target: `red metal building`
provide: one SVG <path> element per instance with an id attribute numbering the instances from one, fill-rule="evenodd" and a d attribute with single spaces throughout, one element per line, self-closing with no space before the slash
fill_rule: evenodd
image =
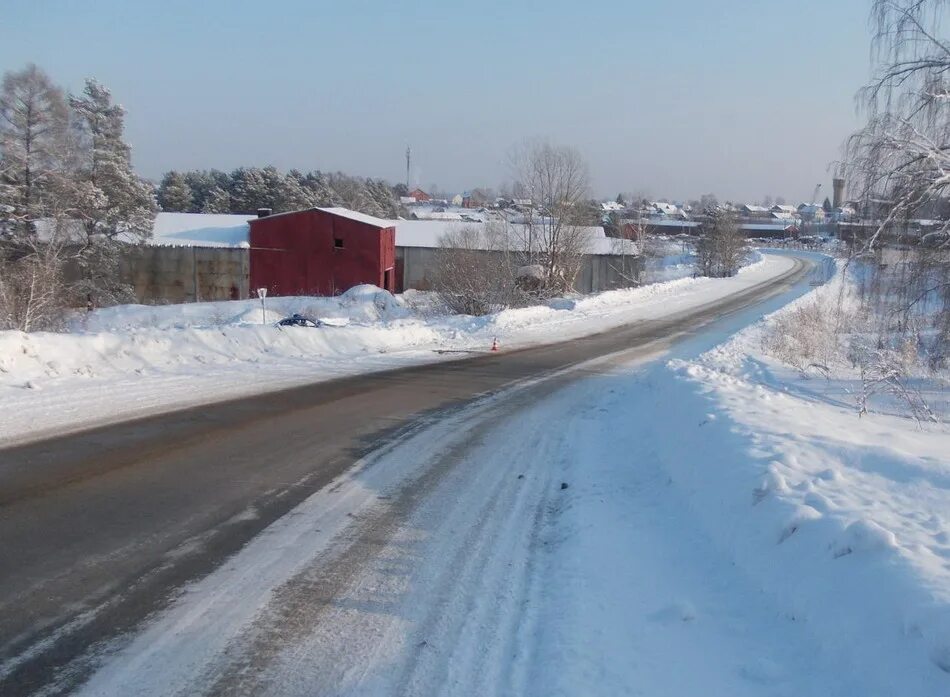
<path id="1" fill-rule="evenodd" d="M 427 202 L 431 200 L 431 196 L 423 190 L 417 188 L 409 192 L 409 196 L 414 198 L 418 202 Z"/>
<path id="2" fill-rule="evenodd" d="M 395 228 L 392 222 L 342 208 L 315 208 L 261 217 L 250 221 L 250 287 L 252 295 L 257 288 L 268 288 L 268 295 L 333 295 L 363 283 L 373 284 L 391 291 L 395 291 Z"/>

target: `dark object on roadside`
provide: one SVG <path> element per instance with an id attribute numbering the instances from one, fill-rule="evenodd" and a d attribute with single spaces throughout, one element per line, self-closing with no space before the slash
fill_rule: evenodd
<path id="1" fill-rule="evenodd" d="M 282 319 L 276 323 L 278 327 L 285 326 L 293 326 L 319 328 L 323 323 L 319 320 L 303 316 L 297 313 L 294 313 L 289 317 Z"/>
<path id="2" fill-rule="evenodd" d="M 519 474 L 517 478 L 520 480 L 520 479 L 524 479 L 524 474 Z"/>
<path id="3" fill-rule="evenodd" d="M 561 490 L 563 490 L 567 489 L 569 485 L 565 482 L 562 482 L 561 485 Z"/>

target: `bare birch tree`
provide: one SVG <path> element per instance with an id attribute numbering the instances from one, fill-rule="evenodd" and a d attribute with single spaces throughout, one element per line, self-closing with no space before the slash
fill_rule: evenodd
<path id="1" fill-rule="evenodd" d="M 527 264 L 540 266 L 543 270 L 543 283 L 546 293 L 554 295 L 570 291 L 581 265 L 583 255 L 588 252 L 590 245 L 589 230 L 578 221 L 589 192 L 589 176 L 587 164 L 575 149 L 543 142 L 526 143 L 516 149 L 512 156 L 518 189 L 530 200 L 536 213 L 530 213 L 521 234 L 525 239 L 521 240 Z"/>
<path id="2" fill-rule="evenodd" d="M 944 215 L 928 234 L 902 250 L 888 250 L 893 263 L 883 265 L 878 258 L 892 231 L 908 229 L 908 222 L 921 216 L 920 212 L 950 198 L 950 42 L 941 36 L 947 17 L 948 0 L 873 0 L 872 14 L 875 75 L 858 96 L 868 116 L 867 125 L 850 139 L 844 167 L 852 192 L 879 211 L 876 225 L 866 239 L 856 240 L 854 257 L 865 257 L 871 274 L 881 277 L 873 280 L 874 293 L 865 294 L 865 303 L 879 319 L 881 335 L 898 333 L 906 336 L 914 328 L 917 312 L 928 306 L 936 331 L 935 344 L 927 350 L 945 358 L 950 345 L 950 220 Z"/>
<path id="3" fill-rule="evenodd" d="M 26 332 L 40 330 L 54 330 L 60 328 L 67 313 L 68 301 L 63 275 L 65 256 L 63 245 L 55 238 L 41 243 L 29 241 L 16 245 L 5 245 L 0 248 L 0 330 L 17 330 Z"/>

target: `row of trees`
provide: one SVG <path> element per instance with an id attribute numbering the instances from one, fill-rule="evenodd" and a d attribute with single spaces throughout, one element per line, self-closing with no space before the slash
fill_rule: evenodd
<path id="1" fill-rule="evenodd" d="M 228 173 L 217 170 L 171 171 L 163 176 L 157 192 L 158 203 L 164 211 L 201 213 L 234 213 L 253 214 L 258 208 L 269 208 L 276 212 L 284 212 L 318 206 L 341 206 L 364 213 L 384 218 L 396 218 L 398 211 L 398 198 L 395 191 L 383 180 L 353 177 L 339 172 L 327 173 L 316 171 L 305 173 L 295 170 L 284 173 L 271 166 L 262 168 L 242 167 Z"/>
<path id="2" fill-rule="evenodd" d="M 151 186 L 132 172 L 129 146 L 124 139 L 124 109 L 113 101 L 108 89 L 93 79 L 87 80 L 82 94 L 68 95 L 35 65 L 30 65 L 20 71 L 6 73 L 0 86 L 0 328 L 34 329 L 52 325 L 66 303 L 65 295 L 96 305 L 124 299 L 129 292 L 118 280 L 118 251 L 120 243 L 143 240 L 150 234 L 156 207 Z M 64 283 L 64 269 L 72 268 L 77 279 L 68 289 Z"/>

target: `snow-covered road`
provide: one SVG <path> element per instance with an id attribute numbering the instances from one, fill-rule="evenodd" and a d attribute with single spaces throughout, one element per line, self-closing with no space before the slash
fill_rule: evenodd
<path id="1" fill-rule="evenodd" d="M 81 694 L 95 695 L 259 694 L 264 695 L 616 695 L 620 694 L 823 695 L 883 694 L 859 675 L 840 671 L 822 644 L 782 601 L 763 591 L 730 556 L 721 554 L 690 506 L 691 492 L 672 480 L 663 452 L 680 431 L 705 425 L 677 421 L 693 418 L 696 402 L 678 403 L 689 392 L 656 347 L 595 360 L 541 381 L 529 380 L 487 397 L 388 446 L 268 528 L 219 570 L 188 588 L 179 600 L 103 663 Z M 707 332 L 673 348 L 674 358 L 694 357 L 764 311 L 761 306 L 717 323 Z"/>
<path id="2" fill-rule="evenodd" d="M 222 569 L 189 589 L 178 603 L 99 670 L 82 695 L 256 694 L 267 695 L 616 695 L 620 694 L 825 695 L 870 694 L 826 663 L 814 638 L 757 588 L 705 538 L 654 453 L 675 429 L 642 419 L 657 403 L 655 365 L 608 363 L 585 366 L 586 378 L 566 386 L 554 381 L 480 403 L 404 441 L 305 504 L 254 541 Z"/>
<path id="3" fill-rule="evenodd" d="M 268 524 L 211 572 L 177 590 L 170 602 L 120 635 L 106 631 L 50 683 L 95 696 L 276 695 L 708 695 L 937 696 L 950 686 L 950 608 L 945 589 L 948 504 L 944 431 L 911 436 L 895 421 L 861 420 L 838 404 L 800 403 L 773 378 L 755 382 L 762 366 L 748 356 L 760 340 L 747 330 L 724 344 L 733 334 L 811 289 L 802 282 L 776 297 L 715 308 L 657 331 L 603 334 L 548 367 L 516 380 L 518 354 L 480 366 L 509 366 L 480 397 L 441 407 L 367 449 L 359 460 Z M 318 463 L 310 423 L 320 412 L 302 409 L 300 422 L 282 430 L 301 440 L 299 449 L 281 449 L 237 473 L 256 477 L 299 453 Z M 862 433 L 855 442 L 878 438 L 874 454 L 900 475 L 889 480 L 861 478 L 864 456 L 840 434 L 850 427 Z M 210 537 L 178 543 L 163 559 L 201 554 Z M 256 520 L 264 512 L 253 505 L 228 517 L 225 526 Z M 525 361 L 551 360 L 559 348 L 524 352 Z M 203 445 L 186 442 L 181 449 L 189 460 L 200 461 Z M 426 390 L 448 390 L 445 383 L 415 381 Z M 239 443 L 212 453 L 238 458 Z M 345 402 L 336 396 L 327 403 L 342 411 Z M 915 504 L 910 493 L 929 493 Z M 478 380 L 476 370 L 458 376 Z"/>

